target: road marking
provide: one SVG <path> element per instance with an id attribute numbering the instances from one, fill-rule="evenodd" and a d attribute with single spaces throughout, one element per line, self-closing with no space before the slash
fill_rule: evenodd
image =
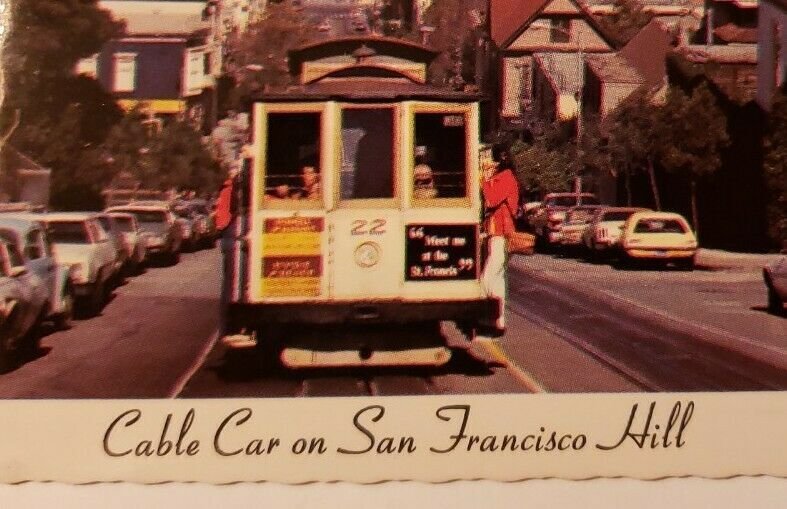
<path id="1" fill-rule="evenodd" d="M 204 363 L 207 357 L 216 344 L 219 338 L 219 332 L 217 329 L 203 347 L 195 361 L 189 369 L 179 378 L 167 397 L 171 399 L 177 398 L 190 380 Z"/>
<path id="2" fill-rule="evenodd" d="M 499 362 L 521 383 L 532 393 L 543 393 L 548 392 L 544 386 L 539 382 L 529 373 L 518 366 L 505 352 L 500 345 L 499 341 L 488 339 L 474 341 L 486 350 L 495 360 Z"/>

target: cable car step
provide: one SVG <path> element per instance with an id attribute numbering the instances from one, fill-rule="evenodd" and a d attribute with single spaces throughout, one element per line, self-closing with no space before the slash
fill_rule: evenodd
<path id="1" fill-rule="evenodd" d="M 396 366 L 440 366 L 445 364 L 451 359 L 451 350 L 446 347 L 429 347 L 403 350 L 366 350 L 368 349 L 326 351 L 295 348 L 285 348 L 281 354 L 281 360 L 284 365 L 290 368 L 325 367 Z"/>

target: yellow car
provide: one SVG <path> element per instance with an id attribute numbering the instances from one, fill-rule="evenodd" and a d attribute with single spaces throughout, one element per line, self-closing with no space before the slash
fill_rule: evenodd
<path id="1" fill-rule="evenodd" d="M 626 222 L 620 239 L 621 256 L 623 263 L 638 260 L 660 261 L 666 263 L 672 263 L 682 268 L 692 269 L 694 262 L 694 258 L 698 245 L 697 240 L 690 226 L 683 216 L 677 213 L 648 211 L 633 213 Z"/>

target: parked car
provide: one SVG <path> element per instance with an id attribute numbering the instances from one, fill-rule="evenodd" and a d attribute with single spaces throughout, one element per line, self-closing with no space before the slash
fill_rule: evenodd
<path id="1" fill-rule="evenodd" d="M 129 213 L 115 212 L 109 212 L 108 214 L 113 217 L 117 226 L 122 234 L 123 246 L 125 250 L 128 261 L 127 269 L 130 274 L 137 274 L 146 260 L 147 252 L 147 237 L 140 229 L 135 216 Z"/>
<path id="2" fill-rule="evenodd" d="M 632 214 L 625 223 L 620 240 L 622 263 L 629 263 L 638 260 L 658 261 L 664 263 L 672 263 L 682 268 L 691 269 L 694 264 L 694 259 L 698 245 L 697 240 L 690 226 L 683 216 L 676 213 L 647 211 Z"/>
<path id="3" fill-rule="evenodd" d="M 559 233 L 560 227 L 564 220 L 568 209 L 575 206 L 582 205 L 599 205 L 599 201 L 593 193 L 550 193 L 545 196 L 541 206 L 537 208 L 533 214 L 531 223 L 534 233 L 541 242 L 548 246 L 555 244 L 559 241 Z"/>
<path id="4" fill-rule="evenodd" d="M 94 315 L 99 313 L 111 290 L 111 282 L 116 266 L 116 250 L 108 234 L 101 225 L 96 214 L 87 212 L 70 212 L 68 213 L 49 213 L 42 216 L 47 226 L 50 239 L 54 245 L 54 253 L 57 261 L 70 267 L 70 280 L 76 296 L 78 306 L 89 315 Z"/>
<path id="5" fill-rule="evenodd" d="M 567 211 L 564 222 L 561 224 L 559 232 L 559 242 L 564 249 L 576 249 L 582 247 L 582 238 L 583 234 L 593 217 L 596 210 L 601 207 L 597 205 L 579 205 L 571 208 Z"/>
<path id="6" fill-rule="evenodd" d="M 198 220 L 192 208 L 183 202 L 173 205 L 173 211 L 176 217 L 176 221 L 181 228 L 182 248 L 185 251 L 192 251 L 198 248 L 201 242 L 201 232 L 198 226 Z"/>
<path id="7" fill-rule="evenodd" d="M 779 315 L 784 314 L 784 305 L 787 298 L 787 256 L 783 256 L 778 259 L 770 263 L 763 268 L 763 275 L 768 293 L 768 310 L 772 313 Z"/>
<path id="8" fill-rule="evenodd" d="M 532 201 L 530 202 L 525 202 L 520 204 L 518 214 L 516 220 L 516 227 L 518 231 L 532 231 L 532 227 L 531 220 L 533 215 L 542 204 L 540 201 Z"/>
<path id="9" fill-rule="evenodd" d="M 191 207 L 197 218 L 195 226 L 199 233 L 203 247 L 213 247 L 218 234 L 215 224 L 215 220 L 211 210 L 210 204 L 207 200 L 199 199 L 194 199 L 186 203 Z"/>
<path id="10" fill-rule="evenodd" d="M 182 231 L 168 203 L 164 202 L 140 202 L 127 205 L 107 208 L 107 212 L 121 212 L 133 214 L 137 220 L 139 227 L 146 237 L 146 248 L 149 257 L 157 257 L 173 265 L 179 262 L 182 239 Z"/>
<path id="11" fill-rule="evenodd" d="M 24 348 L 36 347 L 39 336 L 39 327 L 46 310 L 46 294 L 42 285 L 34 280 L 38 277 L 29 272 L 24 265 L 22 257 L 17 247 L 0 240 L 0 371 L 7 371 L 15 365 L 18 353 Z"/>
<path id="12" fill-rule="evenodd" d="M 69 266 L 57 262 L 54 255 L 52 246 L 46 232 L 46 226 L 40 219 L 40 214 L 3 214 L 0 218 L 0 237 L 10 246 L 17 247 L 24 266 L 28 272 L 35 276 L 29 282 L 42 285 L 46 298 L 47 306 L 44 314 L 46 319 L 52 320 L 58 328 L 69 328 L 73 315 L 75 295 L 69 276 Z"/>
<path id="13" fill-rule="evenodd" d="M 604 257 L 616 252 L 625 221 L 633 214 L 650 210 L 645 208 L 623 207 L 603 207 L 597 209 L 587 228 L 583 232 L 582 240 L 589 257 L 594 258 Z"/>
<path id="14" fill-rule="evenodd" d="M 129 255 L 124 243 L 123 233 L 116 221 L 110 214 L 104 213 L 97 213 L 96 217 L 104 230 L 108 235 L 115 250 L 116 256 L 115 267 L 113 273 L 116 282 L 121 283 L 129 259 Z"/>

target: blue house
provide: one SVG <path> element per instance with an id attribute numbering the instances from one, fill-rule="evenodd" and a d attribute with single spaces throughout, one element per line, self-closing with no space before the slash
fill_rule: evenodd
<path id="1" fill-rule="evenodd" d="M 203 131 L 209 131 L 215 123 L 216 95 L 216 79 L 220 74 L 222 52 L 216 2 L 185 1 L 105 0 L 99 5 L 127 24 L 125 34 L 119 38 L 109 41 L 98 54 L 79 63 L 77 72 L 95 76 L 105 89 L 114 95 L 123 108 L 130 109 L 138 105 L 143 107 L 154 116 L 165 121 L 168 117 L 181 116 L 192 121 L 194 126 Z"/>

